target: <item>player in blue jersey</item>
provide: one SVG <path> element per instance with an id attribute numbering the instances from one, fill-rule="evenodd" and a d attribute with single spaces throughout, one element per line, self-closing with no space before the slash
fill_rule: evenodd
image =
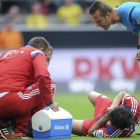
<path id="1" fill-rule="evenodd" d="M 118 7 L 117 8 L 113 8 L 109 6 L 109 5 L 104 2 L 98 1 L 97 1 L 93 3 L 94 4 L 90 7 L 89 14 L 91 15 L 97 26 L 97 27 L 101 27 L 105 29 L 106 30 L 108 30 L 110 26 L 117 23 L 121 23 L 126 27 L 132 32 L 138 36 L 138 44 L 137 48 L 138 50 L 136 55 L 136 59 L 139 60 L 140 60 L 140 3 L 136 2 L 128 2 L 124 3 Z"/>

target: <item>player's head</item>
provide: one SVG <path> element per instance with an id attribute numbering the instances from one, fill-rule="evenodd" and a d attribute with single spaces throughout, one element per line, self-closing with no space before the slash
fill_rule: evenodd
<path id="1" fill-rule="evenodd" d="M 52 57 L 53 51 L 52 45 L 51 47 L 47 40 L 43 37 L 35 37 L 31 39 L 28 43 L 28 45 L 32 45 L 31 46 L 40 50 L 45 54 L 46 58 L 46 59 L 48 63 L 49 64 Z"/>
<path id="2" fill-rule="evenodd" d="M 111 7 L 107 4 L 104 2 L 99 1 L 95 1 L 92 5 L 89 10 L 89 14 L 93 16 L 92 17 L 95 22 L 98 28 L 99 26 L 101 27 L 105 29 L 106 30 L 110 28 L 108 27 L 110 27 L 112 23 L 111 18 L 111 14 L 113 10 L 112 7 Z"/>
<path id="3" fill-rule="evenodd" d="M 127 109 L 121 107 L 117 107 L 115 108 L 111 111 L 109 115 L 109 119 L 112 125 L 113 125 L 120 129 L 130 128 L 134 123 L 134 119 L 132 113 L 132 112 Z"/>

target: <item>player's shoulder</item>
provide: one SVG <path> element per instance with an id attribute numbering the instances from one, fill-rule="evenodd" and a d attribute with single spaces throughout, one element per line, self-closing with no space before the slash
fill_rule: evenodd
<path id="1" fill-rule="evenodd" d="M 137 98 L 132 95 L 129 95 L 125 97 L 122 103 L 124 105 L 130 106 L 131 108 L 132 105 L 136 105 L 140 104 L 140 102 Z"/>
<path id="2" fill-rule="evenodd" d="M 30 54 L 35 51 L 39 51 L 39 50 L 31 46 L 28 46 L 27 44 L 27 46 L 19 48 L 18 51 L 22 51 L 26 54 L 32 55 Z"/>
<path id="3" fill-rule="evenodd" d="M 122 3 L 119 7 L 124 6 L 130 6 L 130 7 L 134 6 L 138 4 L 137 2 L 126 2 Z"/>
<path id="4" fill-rule="evenodd" d="M 128 95 L 124 97 L 123 100 L 122 104 L 124 104 L 129 101 L 131 102 L 131 100 L 135 99 L 135 97 L 131 95 Z"/>
<path id="5" fill-rule="evenodd" d="M 37 55 L 40 54 L 44 56 L 46 55 L 40 50 L 33 47 L 29 45 L 28 45 L 23 48 L 23 49 L 30 54 L 31 58 L 32 58 Z"/>
<path id="6" fill-rule="evenodd" d="M 128 94 L 130 95 L 124 96 L 126 97 L 123 99 L 128 100 L 134 99 L 133 100 L 135 99 L 138 100 L 135 96 Z"/>
<path id="7" fill-rule="evenodd" d="M 126 12 L 130 12 L 130 11 L 133 7 L 137 8 L 135 7 L 140 7 L 140 3 L 136 2 L 126 2 L 118 6 L 118 10 L 121 11 L 121 10 Z"/>
<path id="8" fill-rule="evenodd" d="M 40 54 L 44 56 L 46 55 L 40 50 L 33 47 L 29 45 L 26 46 L 18 49 L 20 50 L 18 51 L 22 51 L 25 55 L 31 56 L 29 57 L 32 58 L 37 55 Z"/>

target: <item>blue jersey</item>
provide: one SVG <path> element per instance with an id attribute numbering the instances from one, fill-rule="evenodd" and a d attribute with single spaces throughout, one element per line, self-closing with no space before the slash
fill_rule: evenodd
<path id="1" fill-rule="evenodd" d="M 118 7 L 119 17 L 120 15 L 121 22 L 124 26 L 128 28 L 128 30 L 129 30 L 135 34 L 139 36 L 140 36 L 140 3 L 136 2 L 127 2 L 125 3 L 124 3 Z"/>

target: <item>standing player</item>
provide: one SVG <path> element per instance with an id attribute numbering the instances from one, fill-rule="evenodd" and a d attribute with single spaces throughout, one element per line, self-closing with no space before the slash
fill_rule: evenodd
<path id="1" fill-rule="evenodd" d="M 128 2 L 124 3 L 117 8 L 113 8 L 109 6 L 109 5 L 104 2 L 98 1 L 97 1 L 93 3 L 94 4 L 90 7 L 89 14 L 91 15 L 97 26 L 98 27 L 100 26 L 106 30 L 110 29 L 109 28 L 112 24 L 121 23 L 129 29 L 127 30 L 129 30 L 138 36 L 138 44 L 137 48 L 138 50 L 136 55 L 136 59 L 139 60 L 140 60 L 140 3 L 136 2 Z"/>
<path id="2" fill-rule="evenodd" d="M 138 124 L 140 117 L 140 101 L 139 101 L 134 97 L 123 91 L 119 93 L 116 97 L 112 103 L 112 100 L 105 96 L 99 93 L 92 91 L 89 95 L 89 99 L 91 103 L 95 106 L 94 119 L 78 120 L 74 120 L 73 123 L 73 134 L 80 135 L 88 135 L 98 137 L 125 137 L 129 136 L 134 132 L 136 127 Z M 107 110 L 107 114 L 106 112 Z"/>
<path id="3" fill-rule="evenodd" d="M 36 112 L 49 105 L 54 111 L 58 111 L 58 104 L 55 102 L 53 102 L 53 98 L 55 83 L 51 81 L 50 75 L 47 69 L 53 52 L 53 48 L 49 44 L 45 38 L 41 37 L 33 37 L 29 42 L 27 46 L 19 49 L 15 50 L 8 51 L 3 53 L 0 58 L 0 67 L 1 65 L 0 72 L 0 119 L 13 118 L 15 122 L 16 126 L 11 126 L 10 121 L 5 122 L 1 121 L 0 124 L 0 133 L 2 138 L 9 139 L 17 137 L 21 137 L 25 136 L 29 134 L 27 130 L 28 123 L 32 115 Z"/>

